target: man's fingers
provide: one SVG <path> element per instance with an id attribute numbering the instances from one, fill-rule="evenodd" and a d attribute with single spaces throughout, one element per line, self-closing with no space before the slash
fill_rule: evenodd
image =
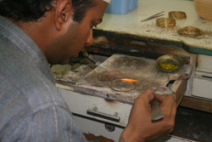
<path id="1" fill-rule="evenodd" d="M 139 100 L 137 101 L 143 100 L 143 101 L 148 103 L 154 99 L 154 96 L 152 90 L 148 89 L 147 89 L 144 93 L 139 96 L 138 96 L 136 100 Z"/>
<path id="2" fill-rule="evenodd" d="M 166 99 L 167 95 L 161 95 L 155 94 L 156 99 L 161 102 L 162 102 Z"/>
<path id="3" fill-rule="evenodd" d="M 154 139 L 165 134 L 167 134 L 171 132 L 172 132 L 172 131 L 174 128 L 174 123 L 165 121 L 166 120 L 160 120 L 162 121 L 153 122 L 150 129 L 151 129 L 151 137 L 147 138 L 148 139 Z"/>
<path id="4" fill-rule="evenodd" d="M 131 119 L 131 116 L 134 114 L 146 114 L 145 117 L 145 119 L 147 119 L 151 118 L 151 108 L 150 103 L 152 99 L 153 101 L 154 97 L 154 96 L 151 90 L 146 90 L 144 93 L 139 96 L 134 100 L 134 104 L 131 110 L 130 117 L 129 119 Z"/>
<path id="5" fill-rule="evenodd" d="M 164 116 L 164 119 L 168 119 L 168 120 L 172 119 L 173 120 L 175 118 L 177 105 L 176 106 L 176 102 L 173 95 L 154 95 L 156 96 L 156 100 L 157 98 L 160 102 L 160 107 Z"/>
<path id="6" fill-rule="evenodd" d="M 156 94 L 155 96 L 157 100 L 161 102 L 161 103 L 166 102 L 175 102 L 175 99 L 173 95 L 160 95 Z"/>
<path id="7" fill-rule="evenodd" d="M 178 104 L 174 103 L 172 109 L 172 115 L 171 113 L 172 118 L 170 119 L 175 119 L 176 114 L 177 110 L 177 105 Z"/>

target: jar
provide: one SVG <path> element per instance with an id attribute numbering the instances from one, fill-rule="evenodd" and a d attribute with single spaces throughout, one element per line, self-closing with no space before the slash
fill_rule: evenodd
<path id="1" fill-rule="evenodd" d="M 195 9 L 198 15 L 204 19 L 207 20 L 212 21 L 212 0 L 194 0 Z"/>

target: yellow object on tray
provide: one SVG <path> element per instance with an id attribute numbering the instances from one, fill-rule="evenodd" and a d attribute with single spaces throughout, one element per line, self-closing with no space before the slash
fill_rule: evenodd
<path id="1" fill-rule="evenodd" d="M 169 64 L 163 63 L 159 65 L 162 70 L 170 71 L 174 71 L 179 69 L 179 66 L 177 65 Z"/>
<path id="2" fill-rule="evenodd" d="M 164 56 L 160 56 L 157 60 L 157 64 L 160 70 L 166 72 L 173 72 L 179 70 L 182 65 L 183 65 L 183 61 L 181 57 L 174 55 L 162 55 Z"/>

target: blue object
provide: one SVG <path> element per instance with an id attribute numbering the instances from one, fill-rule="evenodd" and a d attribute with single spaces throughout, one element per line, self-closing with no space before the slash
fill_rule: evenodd
<path id="1" fill-rule="evenodd" d="M 106 13 L 119 14 L 126 14 L 130 11 L 134 10 L 138 5 L 138 0 L 112 0 L 108 7 L 107 6 Z"/>

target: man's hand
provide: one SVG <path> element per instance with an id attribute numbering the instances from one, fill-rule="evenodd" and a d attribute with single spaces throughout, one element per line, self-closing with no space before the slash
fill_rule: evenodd
<path id="1" fill-rule="evenodd" d="M 146 90 L 143 94 L 136 98 L 133 106 L 131 112 L 127 126 L 122 133 L 120 139 L 121 142 L 145 142 L 145 141 L 154 139 L 166 133 L 170 133 L 173 130 L 175 121 L 176 109 L 176 104 L 173 96 L 171 95 L 154 95 L 151 90 Z M 158 121 L 152 122 L 151 115 L 151 107 L 150 102 L 155 98 L 161 103 L 160 106 L 162 112 L 164 116 L 164 118 L 163 119 Z"/>

